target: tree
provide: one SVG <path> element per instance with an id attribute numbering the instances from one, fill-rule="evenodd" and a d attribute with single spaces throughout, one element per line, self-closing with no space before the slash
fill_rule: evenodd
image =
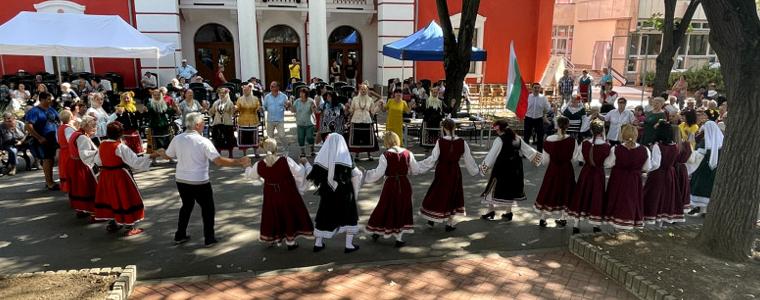
<path id="1" fill-rule="evenodd" d="M 724 77 L 727 97 L 731 107 L 731 116 L 727 123 L 726 136 L 720 155 L 714 187 L 703 228 L 696 240 L 698 248 L 705 254 L 719 258 L 737 261 L 745 260 L 749 257 L 754 237 L 753 229 L 760 204 L 760 174 L 757 170 L 760 160 L 756 152 L 760 145 L 760 137 L 753 133 L 760 129 L 756 117 L 760 112 L 760 41 L 760 21 L 754 0 L 710 0 L 703 3 L 705 12 L 711 28 L 709 40 L 721 63 L 721 71 Z"/>
<path id="2" fill-rule="evenodd" d="M 444 66 L 446 77 L 446 81 L 445 99 L 454 99 L 455 103 L 452 111 L 458 111 L 461 103 L 463 88 L 463 82 L 469 70 L 470 60 L 472 49 L 472 43 L 480 0 L 463 0 L 458 34 L 455 37 L 450 18 L 447 0 L 436 0 L 438 15 L 440 20 L 444 38 Z M 444 105 L 451 107 L 449 101 L 444 101 Z"/>
<path id="3" fill-rule="evenodd" d="M 691 22 L 691 20 L 697 8 L 702 0 L 691 0 L 682 18 L 676 18 L 675 15 L 677 0 L 664 0 L 665 10 L 661 25 L 661 30 L 663 34 L 661 51 L 656 59 L 656 70 L 653 88 L 652 95 L 656 96 L 669 89 L 668 82 L 672 68 L 674 64 L 674 58 L 678 50 L 684 42 L 686 34 Z"/>

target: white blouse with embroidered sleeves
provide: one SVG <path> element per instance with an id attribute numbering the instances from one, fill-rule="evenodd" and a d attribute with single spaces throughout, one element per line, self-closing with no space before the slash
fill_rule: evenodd
<path id="1" fill-rule="evenodd" d="M 115 155 L 121 159 L 127 165 L 134 171 L 145 171 L 149 170 L 152 161 L 150 157 L 146 156 L 140 157 L 135 154 L 127 145 L 120 143 L 115 150 Z M 102 166 L 102 161 L 99 155 L 95 155 L 94 159 L 94 163 L 97 165 Z"/>
<path id="2" fill-rule="evenodd" d="M 364 175 L 364 183 L 372 183 L 384 177 L 387 166 L 387 161 L 384 155 L 381 155 L 379 159 L 377 168 L 370 170 L 366 171 Z M 413 153 L 405 148 L 398 147 L 394 147 L 386 151 L 397 153 L 402 153 L 405 151 L 409 151 L 409 171 L 408 175 L 415 175 L 420 174 L 421 169 L 415 158 Z"/>
<path id="3" fill-rule="evenodd" d="M 577 145 L 576 150 L 578 150 L 574 152 L 574 159 L 575 161 L 585 163 L 585 159 L 583 155 L 582 148 L 583 143 Z M 598 137 L 594 139 L 594 145 L 602 145 L 606 143 L 606 141 L 602 138 Z M 588 141 L 590 142 L 590 140 L 583 141 L 585 142 Z"/>
<path id="4" fill-rule="evenodd" d="M 95 159 L 98 155 L 98 148 L 94 144 L 90 138 L 85 135 L 80 135 L 76 140 L 76 145 L 79 152 L 79 156 L 82 162 L 88 166 L 93 167 L 95 163 Z"/>
<path id="5" fill-rule="evenodd" d="M 420 169 L 420 173 L 424 173 L 431 169 L 435 167 L 439 158 L 440 154 L 440 150 L 438 141 L 436 144 L 429 157 L 420 162 L 419 163 Z M 479 172 L 479 168 L 477 163 L 473 157 L 470 149 L 467 143 L 465 141 L 464 146 L 464 152 L 463 156 L 466 168 L 468 172 L 471 176 L 476 176 Z M 462 138 L 455 136 L 453 137 L 449 136 L 444 136 L 443 139 L 450 140 L 458 140 Z"/>
<path id="6" fill-rule="evenodd" d="M 496 138 L 493 143 L 491 148 L 488 153 L 486 157 L 483 161 L 480 166 L 481 170 L 490 168 L 494 165 L 503 145 L 500 138 Z M 537 151 L 528 145 L 524 141 L 521 137 L 516 135 L 512 145 L 520 147 L 520 153 L 527 158 L 532 161 L 536 155 L 538 155 Z"/>
<path id="7" fill-rule="evenodd" d="M 295 180 L 296 186 L 300 194 L 304 194 L 308 186 L 307 182 L 305 179 L 306 176 L 311 169 L 311 165 L 307 163 L 305 166 L 301 165 L 289 157 L 286 157 L 289 168 Z M 252 167 L 247 167 L 244 174 L 245 178 L 256 180 L 263 182 L 265 181 L 258 173 L 258 163 L 265 163 L 262 161 L 258 161 Z"/>
<path id="8" fill-rule="evenodd" d="M 626 147 L 622 145 L 616 145 L 611 148 L 611 152 L 609 156 L 605 160 L 604 164 L 605 168 L 611 168 L 615 166 L 616 159 L 615 152 L 616 147 L 620 146 L 621 147 Z M 648 148 L 644 147 L 647 153 L 647 158 L 642 168 L 642 172 L 649 172 L 652 168 L 652 163 L 651 158 L 652 154 Z M 641 146 L 640 144 L 636 143 L 634 149 Z"/>

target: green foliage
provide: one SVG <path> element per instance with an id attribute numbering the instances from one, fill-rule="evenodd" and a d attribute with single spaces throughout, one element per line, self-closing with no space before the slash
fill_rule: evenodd
<path id="1" fill-rule="evenodd" d="M 665 22 L 663 14 L 658 12 L 651 15 L 650 18 L 643 22 L 644 27 L 652 27 L 661 32 L 665 29 Z M 674 25 L 674 29 L 678 29 L 683 18 L 675 17 L 673 21 Z M 690 22 L 686 32 L 691 32 L 693 28 Z M 760 0 L 756 0 L 756 1 L 760 1 Z"/>
<path id="2" fill-rule="evenodd" d="M 669 79 L 667 84 L 668 88 L 672 87 L 682 74 L 685 78 L 688 84 L 689 91 L 695 91 L 701 87 L 707 88 L 710 83 L 715 83 L 718 91 L 725 91 L 724 82 L 720 68 L 710 68 L 708 64 L 700 68 L 694 68 L 681 72 L 671 72 Z M 648 72 L 646 75 L 646 82 L 648 87 L 653 86 L 655 76 L 655 72 Z"/>

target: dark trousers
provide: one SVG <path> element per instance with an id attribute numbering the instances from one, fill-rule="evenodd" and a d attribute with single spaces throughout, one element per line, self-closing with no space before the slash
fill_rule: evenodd
<path id="1" fill-rule="evenodd" d="M 524 122 L 524 136 L 527 142 L 532 137 L 534 132 L 536 133 L 535 140 L 536 148 L 538 152 L 543 152 L 543 144 L 545 131 L 544 127 L 543 118 L 531 118 L 526 116 Z"/>
<path id="2" fill-rule="evenodd" d="M 175 234 L 175 240 L 179 240 L 187 236 L 186 230 L 196 201 L 201 208 L 205 243 L 210 243 L 215 241 L 214 224 L 215 209 L 214 205 L 212 188 L 210 183 L 196 185 L 176 182 L 182 203 L 179 214 L 178 228 Z"/>

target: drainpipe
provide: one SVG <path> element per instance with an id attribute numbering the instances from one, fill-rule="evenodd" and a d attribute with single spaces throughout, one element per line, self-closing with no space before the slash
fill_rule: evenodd
<path id="1" fill-rule="evenodd" d="M 131 26 L 136 28 L 133 20 L 135 17 L 135 15 L 133 10 L 134 0 L 130 0 L 128 1 L 127 1 L 129 16 L 128 21 Z M 140 79 L 137 64 L 137 59 L 133 59 L 133 69 L 135 81 L 135 83 L 139 88 L 139 81 Z"/>

